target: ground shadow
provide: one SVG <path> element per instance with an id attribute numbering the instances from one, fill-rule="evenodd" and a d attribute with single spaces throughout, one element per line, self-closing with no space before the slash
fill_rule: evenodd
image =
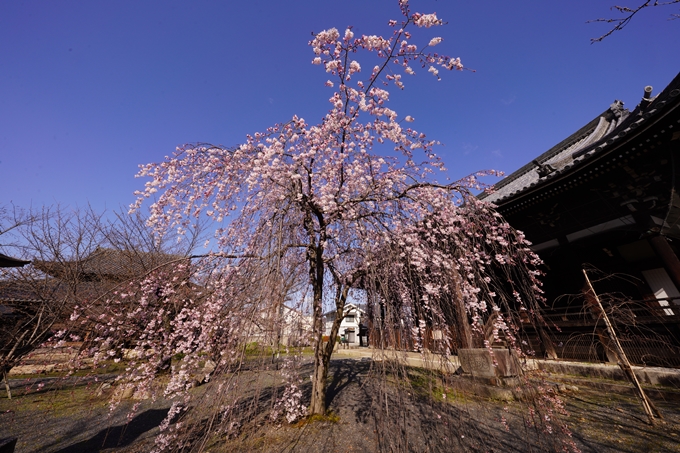
<path id="1" fill-rule="evenodd" d="M 355 383 L 359 383 L 359 377 L 368 373 L 370 369 L 370 361 L 359 361 L 347 359 L 333 361 L 330 365 L 332 376 L 332 380 L 327 387 L 326 398 L 326 407 L 330 408 L 334 399 L 344 389 L 351 384 Z"/>
<path id="2" fill-rule="evenodd" d="M 131 444 L 140 436 L 156 427 L 164 420 L 168 413 L 168 409 L 151 409 L 137 415 L 127 424 L 110 427 L 102 430 L 88 440 L 77 443 L 59 450 L 55 453 L 81 453 L 90 452 L 94 453 L 106 449 L 126 446 Z"/>

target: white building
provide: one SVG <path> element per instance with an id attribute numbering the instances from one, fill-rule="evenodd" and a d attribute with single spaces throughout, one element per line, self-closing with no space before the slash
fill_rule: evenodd
<path id="1" fill-rule="evenodd" d="M 350 347 L 367 346 L 367 337 L 360 338 L 360 334 L 365 332 L 360 332 L 360 326 L 365 319 L 365 311 L 354 304 L 346 304 L 344 312 L 345 316 L 341 322 L 338 334 L 342 339 L 343 336 Z M 325 314 L 325 335 L 330 336 L 332 326 L 336 315 L 336 311 L 332 311 Z"/>
<path id="2" fill-rule="evenodd" d="M 252 318 L 248 324 L 247 332 L 248 342 L 257 342 L 264 345 L 297 346 L 308 346 L 312 337 L 312 317 L 304 314 L 300 311 L 289 307 L 285 305 L 280 305 L 277 310 L 273 309 L 265 310 Z"/>

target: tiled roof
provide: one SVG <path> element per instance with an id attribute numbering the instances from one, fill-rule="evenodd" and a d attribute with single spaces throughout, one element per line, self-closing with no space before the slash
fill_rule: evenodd
<path id="1" fill-rule="evenodd" d="M 11 257 L 0 253 L 0 267 L 21 267 L 29 263 L 30 263 L 30 261 L 26 261 Z"/>
<path id="2" fill-rule="evenodd" d="M 0 302 L 7 301 L 39 301 L 41 300 L 36 290 L 35 286 L 22 281 L 11 281 L 5 280 L 0 282 Z"/>
<path id="3" fill-rule="evenodd" d="M 363 314 L 366 312 L 366 308 L 365 304 L 361 304 L 347 303 L 344 308 L 344 312 L 347 313 L 353 310 L 355 310 L 360 313 Z M 336 310 L 332 310 L 328 312 L 323 314 L 324 315 L 322 316 L 335 318 Z"/>
<path id="4" fill-rule="evenodd" d="M 34 266 L 46 273 L 57 277 L 77 274 L 82 278 L 100 279 L 105 278 L 128 278 L 142 275 L 164 264 L 181 259 L 181 256 L 157 253 L 116 250 L 112 249 L 98 248 L 89 256 L 79 261 L 61 262 L 34 261 Z"/>
<path id="5" fill-rule="evenodd" d="M 666 111 L 670 104 L 676 105 L 680 103 L 680 73 L 656 98 L 642 101 L 632 113 L 623 108 L 623 103 L 616 101 L 604 112 L 592 120 L 578 131 L 557 145 L 497 183 L 492 193 L 484 192 L 477 197 L 500 205 L 558 176 L 565 174 L 614 148 L 618 140 L 629 134 L 639 127 L 654 120 L 662 111 Z"/>

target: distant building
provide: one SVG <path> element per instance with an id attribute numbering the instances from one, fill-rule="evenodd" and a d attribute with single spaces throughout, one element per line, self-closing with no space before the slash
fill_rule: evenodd
<path id="1" fill-rule="evenodd" d="M 303 312 L 282 304 L 277 307 L 269 307 L 268 309 L 261 311 L 247 323 L 247 342 L 256 342 L 260 345 L 287 347 L 307 346 L 311 343 L 312 333 L 312 317 L 303 313 Z"/>
<path id="2" fill-rule="evenodd" d="M 87 256 L 76 260 L 48 261 L 33 260 L 31 269 L 6 275 L 4 280 L 0 280 L 0 364 L 12 363 L 51 337 L 53 333 L 69 326 L 69 319 L 77 305 L 88 304 L 88 310 L 104 312 L 108 309 L 107 296 L 124 282 L 139 278 L 156 269 L 182 259 L 176 255 L 97 248 Z M 20 267 L 30 262 L 0 255 L 0 267 Z M 78 325 L 83 331 L 73 331 L 74 334 L 85 335 L 89 327 Z"/>
<path id="3" fill-rule="evenodd" d="M 368 334 L 365 325 L 365 310 L 354 304 L 349 304 L 345 305 L 344 313 L 344 317 L 341 322 L 338 334 L 349 347 L 368 346 Z M 331 334 L 331 329 L 336 316 L 336 312 L 332 311 L 324 314 L 325 324 L 325 335 L 328 336 Z"/>

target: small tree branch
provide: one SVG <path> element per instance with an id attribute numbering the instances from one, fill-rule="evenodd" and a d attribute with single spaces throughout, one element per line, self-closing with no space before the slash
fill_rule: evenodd
<path id="1" fill-rule="evenodd" d="M 604 34 L 597 38 L 592 38 L 591 43 L 599 42 L 601 41 L 615 32 L 621 30 L 632 20 L 634 16 L 642 10 L 648 7 L 666 6 L 673 4 L 680 3 L 680 0 L 674 0 L 663 2 L 648 0 L 635 8 L 615 5 L 611 9 L 623 14 L 624 14 L 624 17 L 616 18 L 601 18 L 587 21 L 587 23 L 597 22 L 614 23 L 614 27 Z M 677 19 L 680 15 L 676 14 L 672 14 L 670 19 Z"/>

